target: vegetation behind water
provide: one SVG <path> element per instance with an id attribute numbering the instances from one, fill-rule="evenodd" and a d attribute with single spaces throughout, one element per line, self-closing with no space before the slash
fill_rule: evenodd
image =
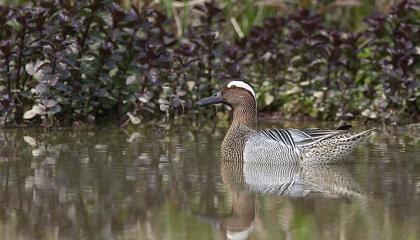
<path id="1" fill-rule="evenodd" d="M 365 27 L 353 32 L 333 26 L 329 20 L 315 11 L 299 8 L 286 15 L 274 13 L 260 24 L 244 31 L 234 18 L 227 18 L 223 8 L 216 3 L 207 2 L 192 7 L 183 13 L 183 20 L 195 15 L 194 21 L 179 28 L 179 17 L 157 7 L 125 10 L 112 1 L 34 1 L 30 4 L 0 7 L 0 69 L 0 113 L 2 125 L 29 124 L 41 124 L 48 126 L 81 123 L 96 123 L 113 117 L 117 122 L 137 124 L 147 118 L 165 118 L 183 113 L 196 114 L 194 103 L 197 99 L 209 95 L 230 79 L 245 79 L 255 87 L 260 111 L 281 111 L 285 117 L 298 117 L 307 116 L 320 119 L 368 119 L 391 122 L 412 121 L 418 120 L 420 101 L 419 61 L 420 55 L 420 4 L 415 1 L 403 1 L 386 12 L 373 14 L 365 20 Z M 226 24 L 235 26 L 230 33 L 226 33 Z M 209 109 L 199 109 L 206 114 L 213 114 Z"/>

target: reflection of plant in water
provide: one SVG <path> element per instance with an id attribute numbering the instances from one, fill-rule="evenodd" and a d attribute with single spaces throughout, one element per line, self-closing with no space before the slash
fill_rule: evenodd
<path id="1" fill-rule="evenodd" d="M 53 134 L 45 134 L 41 129 L 32 131 L 21 129 L 0 132 L 0 224 L 13 236 L 31 239 L 60 238 L 127 238 L 140 236 L 147 239 L 180 236 L 214 239 L 217 234 L 211 227 L 198 222 L 193 213 L 225 215 L 230 213 L 231 201 L 222 183 L 218 158 L 219 147 L 225 128 L 216 127 L 215 132 L 206 123 L 201 129 L 192 123 L 187 126 L 172 127 L 166 134 L 161 135 L 148 126 L 138 129 L 119 130 L 115 129 L 87 130 L 83 132 L 59 131 Z M 419 203 L 414 191 L 418 182 L 416 175 L 420 170 L 416 164 L 412 164 L 419 142 L 408 136 L 391 131 L 388 133 L 374 134 L 367 148 L 360 148 L 354 153 L 360 164 L 347 166 L 369 196 L 366 206 L 359 201 L 319 200 L 321 201 L 293 200 L 287 198 L 256 196 L 257 206 L 254 234 L 270 236 L 318 237 L 325 239 L 336 239 L 340 231 L 350 237 L 379 239 L 382 235 L 384 227 L 381 223 L 388 221 L 394 235 L 415 234 L 417 228 L 409 224 L 419 220 L 416 209 Z M 284 231 L 279 231 L 279 226 L 283 226 Z M 398 153 L 403 147 L 405 153 Z M 390 158 L 385 163 L 384 156 Z"/>
<path id="2" fill-rule="evenodd" d="M 184 154 L 182 142 L 188 142 L 196 137 L 194 132 L 188 132 L 184 135 L 160 136 L 152 130 L 148 131 L 143 130 L 125 135 L 119 130 L 107 130 L 100 134 L 89 131 L 83 133 L 60 131 L 53 135 L 43 133 L 39 131 L 30 132 L 18 131 L 4 132 L 1 136 L 1 154 L 4 165 L 0 166 L 1 184 L 1 200 L 4 204 L 3 223 L 10 224 L 10 216 L 19 215 L 18 224 L 25 224 L 18 227 L 19 233 L 30 238 L 46 238 L 58 228 L 60 238 L 67 236 L 75 238 L 81 234 L 89 239 L 99 234 L 105 238 L 131 231 L 140 235 L 150 236 L 150 225 L 155 229 L 156 214 L 163 208 L 174 208 L 168 201 L 169 199 L 177 206 L 186 209 L 193 206 L 215 209 L 213 195 L 217 191 L 209 191 L 214 185 L 214 171 L 209 171 L 207 177 L 198 174 L 200 166 L 191 162 L 183 163 Z M 202 192 L 193 199 L 188 192 L 197 192 L 200 188 Z M 223 192 L 216 195 L 219 202 L 223 202 Z M 213 140 L 210 135 L 204 142 Z M 192 142 L 191 149 L 197 149 Z M 155 138 L 163 138 L 158 143 Z"/>
<path id="3" fill-rule="evenodd" d="M 119 161 L 121 152 L 116 154 L 108 151 L 125 138 L 103 142 L 93 134 L 76 134 L 63 132 L 51 137 L 38 133 L 36 139 L 28 135 L 14 134 L 7 134 L 7 142 L 14 144 L 19 153 L 18 158 L 9 157 L 5 160 L 11 167 L 1 169 L 6 178 L 2 178 L 2 201 L 9 205 L 3 219 L 9 219 L 10 215 L 18 214 L 19 219 L 18 224 L 29 223 L 23 226 L 18 227 L 19 232 L 28 234 L 28 238 L 45 238 L 47 233 L 54 233 L 54 228 L 60 227 L 59 236 L 64 237 L 75 238 L 83 232 L 84 236 L 91 238 L 99 233 L 104 234 L 103 237 L 108 238 L 109 234 L 107 228 L 111 226 L 118 229 L 128 210 L 136 212 L 129 217 L 137 216 L 135 221 L 144 221 L 151 206 L 158 206 L 160 201 L 155 197 L 160 191 L 159 171 L 153 170 L 158 166 L 141 158 L 135 158 L 136 150 L 134 146 L 127 150 L 133 157 Z M 145 179 L 148 183 L 132 192 L 139 180 L 139 174 L 130 172 L 131 169 L 136 169 L 140 164 L 150 170 Z M 8 151 L 1 156 L 8 156 L 11 150 L 3 146 L 2 150 Z M 24 138 L 28 144 L 23 143 L 19 138 Z M 138 193 L 126 196 L 126 192 Z M 128 218 L 122 222 L 133 221 Z M 103 209 L 111 210 L 103 213 Z"/>

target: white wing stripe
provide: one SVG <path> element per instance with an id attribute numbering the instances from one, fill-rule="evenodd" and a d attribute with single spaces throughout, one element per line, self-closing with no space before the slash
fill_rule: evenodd
<path id="1" fill-rule="evenodd" d="M 268 130 L 264 130 L 258 131 L 264 136 L 268 138 L 277 142 L 286 147 L 293 148 L 293 149 L 296 148 L 296 144 L 295 143 L 292 135 L 288 130 L 282 129 L 272 129 L 270 130 L 266 129 Z"/>

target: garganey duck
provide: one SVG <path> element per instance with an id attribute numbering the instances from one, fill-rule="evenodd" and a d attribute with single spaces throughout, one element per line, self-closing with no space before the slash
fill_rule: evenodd
<path id="1" fill-rule="evenodd" d="M 279 164 L 327 164 L 341 161 L 351 153 L 359 143 L 367 137 L 374 129 L 356 133 L 350 131 L 351 126 L 347 125 L 334 130 L 312 129 L 278 129 L 256 130 L 257 118 L 257 106 L 256 95 L 252 87 L 246 81 L 228 81 L 219 92 L 213 95 L 197 102 L 198 105 L 202 106 L 221 103 L 228 105 L 233 109 L 233 120 L 226 135 L 225 136 L 221 148 L 222 154 L 232 154 L 232 151 L 239 151 L 243 156 L 243 162 Z"/>

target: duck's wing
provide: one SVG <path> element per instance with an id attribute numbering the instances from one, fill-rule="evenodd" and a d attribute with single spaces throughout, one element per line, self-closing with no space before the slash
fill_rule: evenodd
<path id="1" fill-rule="evenodd" d="M 296 142 L 292 134 L 293 132 L 294 131 L 289 131 L 289 129 L 267 129 L 265 130 L 261 130 L 257 132 L 260 136 L 261 137 L 265 138 L 271 141 L 274 141 L 285 147 L 295 147 L 295 142 Z M 295 139 L 298 136 L 296 135 Z M 306 136 L 301 136 L 304 137 Z"/>
<path id="2" fill-rule="evenodd" d="M 298 163 L 300 158 L 299 149 L 297 148 L 291 132 L 286 129 L 269 129 L 267 130 L 260 130 L 251 135 L 246 142 L 243 154 L 244 162 L 253 163 L 265 163 L 269 162 L 274 164 L 277 163 L 285 164 L 286 163 Z"/>
<path id="3" fill-rule="evenodd" d="M 353 127 L 350 125 L 343 125 L 335 129 L 327 129 L 313 128 L 299 129 L 301 130 L 295 129 L 293 129 L 299 132 L 302 132 L 308 135 L 313 138 L 318 138 L 323 137 L 327 135 L 333 135 L 338 133 L 342 133 L 347 131 L 351 129 Z"/>
<path id="4" fill-rule="evenodd" d="M 283 145 L 288 146 L 294 147 L 302 145 L 308 145 L 329 137 L 346 132 L 352 127 L 348 125 L 344 125 L 334 130 L 328 129 L 311 128 L 303 129 L 295 129 L 291 128 L 287 129 L 270 129 L 262 130 L 258 131 L 260 135 L 267 138 L 278 142 Z"/>

